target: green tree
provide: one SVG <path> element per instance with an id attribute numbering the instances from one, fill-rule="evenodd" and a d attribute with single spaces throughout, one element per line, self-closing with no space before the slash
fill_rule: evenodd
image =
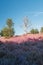
<path id="1" fill-rule="evenodd" d="M 11 20 L 13 19 L 7 19 L 6 25 L 10 28 L 12 28 L 14 25 L 13 21 Z"/>
<path id="2" fill-rule="evenodd" d="M 40 32 L 43 33 L 43 28 L 42 26 Z"/>
<path id="3" fill-rule="evenodd" d="M 39 33 L 38 29 L 31 29 L 30 33 L 35 34 Z"/>
<path id="4" fill-rule="evenodd" d="M 1 36 L 3 36 L 7 38 L 11 37 L 15 34 L 14 27 L 13 29 L 14 24 L 12 20 L 13 19 L 8 19 L 6 23 L 7 26 L 3 28 L 1 32 Z"/>

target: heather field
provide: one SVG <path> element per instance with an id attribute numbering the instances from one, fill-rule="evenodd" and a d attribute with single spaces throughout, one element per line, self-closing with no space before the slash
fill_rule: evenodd
<path id="1" fill-rule="evenodd" d="M 29 34 L 17 35 L 14 36 L 9 38 L 1 37 L 0 36 L 0 41 L 4 42 L 9 41 L 7 42 L 12 42 L 21 43 L 27 41 L 32 41 L 39 40 L 43 40 L 43 34 L 39 33 L 40 34 Z"/>
<path id="2" fill-rule="evenodd" d="M 43 0 L 0 0 L 0 65 L 43 65 Z"/>
<path id="3" fill-rule="evenodd" d="M 15 36 L 9 39 L 5 39 L 4 37 L 0 37 L 0 65 L 43 65 L 43 34 L 25 34 L 27 35 Z"/>

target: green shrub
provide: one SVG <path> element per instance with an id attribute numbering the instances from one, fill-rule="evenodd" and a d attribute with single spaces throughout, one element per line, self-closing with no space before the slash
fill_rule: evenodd
<path id="1" fill-rule="evenodd" d="M 12 27 L 11 29 L 6 27 L 4 28 L 3 29 L 1 33 L 2 36 L 7 37 L 5 38 L 12 37 L 14 35 L 14 31 Z"/>
<path id="2" fill-rule="evenodd" d="M 30 33 L 35 34 L 39 33 L 38 29 L 31 29 Z"/>
<path id="3" fill-rule="evenodd" d="M 43 28 L 42 26 L 40 32 L 43 33 Z"/>

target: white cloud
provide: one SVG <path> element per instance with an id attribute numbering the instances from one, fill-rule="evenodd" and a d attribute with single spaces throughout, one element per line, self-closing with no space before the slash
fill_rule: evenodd
<path id="1" fill-rule="evenodd" d="M 38 11 L 40 12 L 34 11 L 30 11 L 32 12 L 24 12 L 25 15 L 37 16 L 43 15 L 43 11 Z"/>
<path id="2" fill-rule="evenodd" d="M 43 12 L 36 12 L 35 11 L 34 16 L 38 16 L 43 14 Z"/>

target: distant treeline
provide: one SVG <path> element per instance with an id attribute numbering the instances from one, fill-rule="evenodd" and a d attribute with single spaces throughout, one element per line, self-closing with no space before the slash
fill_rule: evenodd
<path id="1" fill-rule="evenodd" d="M 13 19 L 8 18 L 10 19 L 7 19 L 6 23 L 6 27 L 3 28 L 0 32 L 0 36 L 2 36 L 6 38 L 9 38 L 15 35 L 15 29 L 14 31 L 15 27 L 14 29 L 14 24 L 12 20 Z M 31 29 L 28 33 L 28 28 L 31 26 L 29 22 L 28 17 L 25 17 L 23 21 L 23 26 L 22 26 L 26 34 L 27 33 L 35 34 L 39 33 L 43 33 L 43 27 L 41 27 L 40 31 L 37 29 L 33 29 L 35 28 Z"/>

